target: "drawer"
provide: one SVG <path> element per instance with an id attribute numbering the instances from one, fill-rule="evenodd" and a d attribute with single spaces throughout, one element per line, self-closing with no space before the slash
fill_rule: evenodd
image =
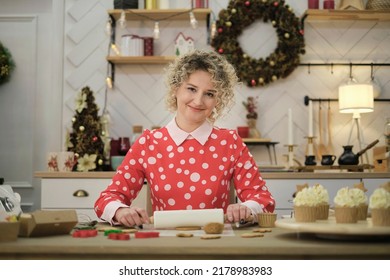
<path id="1" fill-rule="evenodd" d="M 100 194 L 110 183 L 112 179 L 54 179 L 48 179 L 44 178 L 41 183 L 42 190 L 41 191 L 41 209 L 93 209 L 96 200 Z M 132 205 L 138 206 L 147 209 L 147 197 L 148 193 L 147 190 L 148 186 L 145 184 L 137 198 Z M 81 196 L 77 196 L 76 193 L 79 193 L 84 191 L 85 195 Z"/>

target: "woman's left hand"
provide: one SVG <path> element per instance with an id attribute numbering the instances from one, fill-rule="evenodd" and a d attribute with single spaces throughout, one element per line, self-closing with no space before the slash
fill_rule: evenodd
<path id="1" fill-rule="evenodd" d="M 231 223 L 247 221 L 251 214 L 251 209 L 246 206 L 242 204 L 237 204 L 230 204 L 227 209 L 226 214 L 226 221 Z"/>

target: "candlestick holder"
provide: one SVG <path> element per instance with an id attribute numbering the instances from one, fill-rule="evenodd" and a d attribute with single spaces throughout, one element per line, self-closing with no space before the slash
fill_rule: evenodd
<path id="1" fill-rule="evenodd" d="M 305 159 L 305 165 L 307 166 L 311 166 L 316 165 L 316 158 L 314 152 L 314 141 L 313 141 L 315 137 L 313 136 L 308 136 L 304 138 L 307 138 L 307 145 Z"/>
<path id="2" fill-rule="evenodd" d="M 289 144 L 284 146 L 288 147 L 288 168 L 292 168 L 294 165 L 294 147 L 298 146 L 293 144 Z"/>

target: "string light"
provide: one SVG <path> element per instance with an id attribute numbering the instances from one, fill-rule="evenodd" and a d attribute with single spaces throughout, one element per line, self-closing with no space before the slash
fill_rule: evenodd
<path id="1" fill-rule="evenodd" d="M 214 38 L 216 34 L 216 22 L 214 21 L 211 26 L 211 29 L 210 34 L 211 38 Z"/>
<path id="2" fill-rule="evenodd" d="M 119 56 L 120 54 L 121 56 L 121 54 L 117 46 L 113 43 L 111 44 L 111 48 L 115 53 L 115 54 Z"/>
<path id="3" fill-rule="evenodd" d="M 112 28 L 112 23 L 111 18 L 108 18 L 107 23 L 106 21 L 105 32 L 107 36 L 111 36 L 113 31 Z"/>
<path id="4" fill-rule="evenodd" d="M 126 14 L 124 10 L 122 10 L 120 17 L 118 21 L 119 26 L 123 29 L 127 28 L 126 27 Z"/>
<path id="5" fill-rule="evenodd" d="M 112 89 L 113 86 L 111 77 L 107 77 L 106 80 L 106 84 L 108 88 Z"/>
<path id="6" fill-rule="evenodd" d="M 198 22 L 195 17 L 194 13 L 191 10 L 189 13 L 190 19 L 190 23 L 193 29 L 196 29 L 198 26 Z"/>
<path id="7" fill-rule="evenodd" d="M 154 25 L 154 29 L 153 33 L 154 35 L 154 39 L 159 39 L 160 37 L 159 23 L 157 20 Z"/>

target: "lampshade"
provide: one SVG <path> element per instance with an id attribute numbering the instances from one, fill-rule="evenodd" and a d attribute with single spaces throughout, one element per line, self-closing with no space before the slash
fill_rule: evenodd
<path id="1" fill-rule="evenodd" d="M 374 93 L 373 84 L 358 84 L 354 83 L 352 84 L 347 84 L 339 86 L 339 109 L 340 113 L 364 113 L 373 112 L 374 108 L 374 99 L 373 97 Z"/>

